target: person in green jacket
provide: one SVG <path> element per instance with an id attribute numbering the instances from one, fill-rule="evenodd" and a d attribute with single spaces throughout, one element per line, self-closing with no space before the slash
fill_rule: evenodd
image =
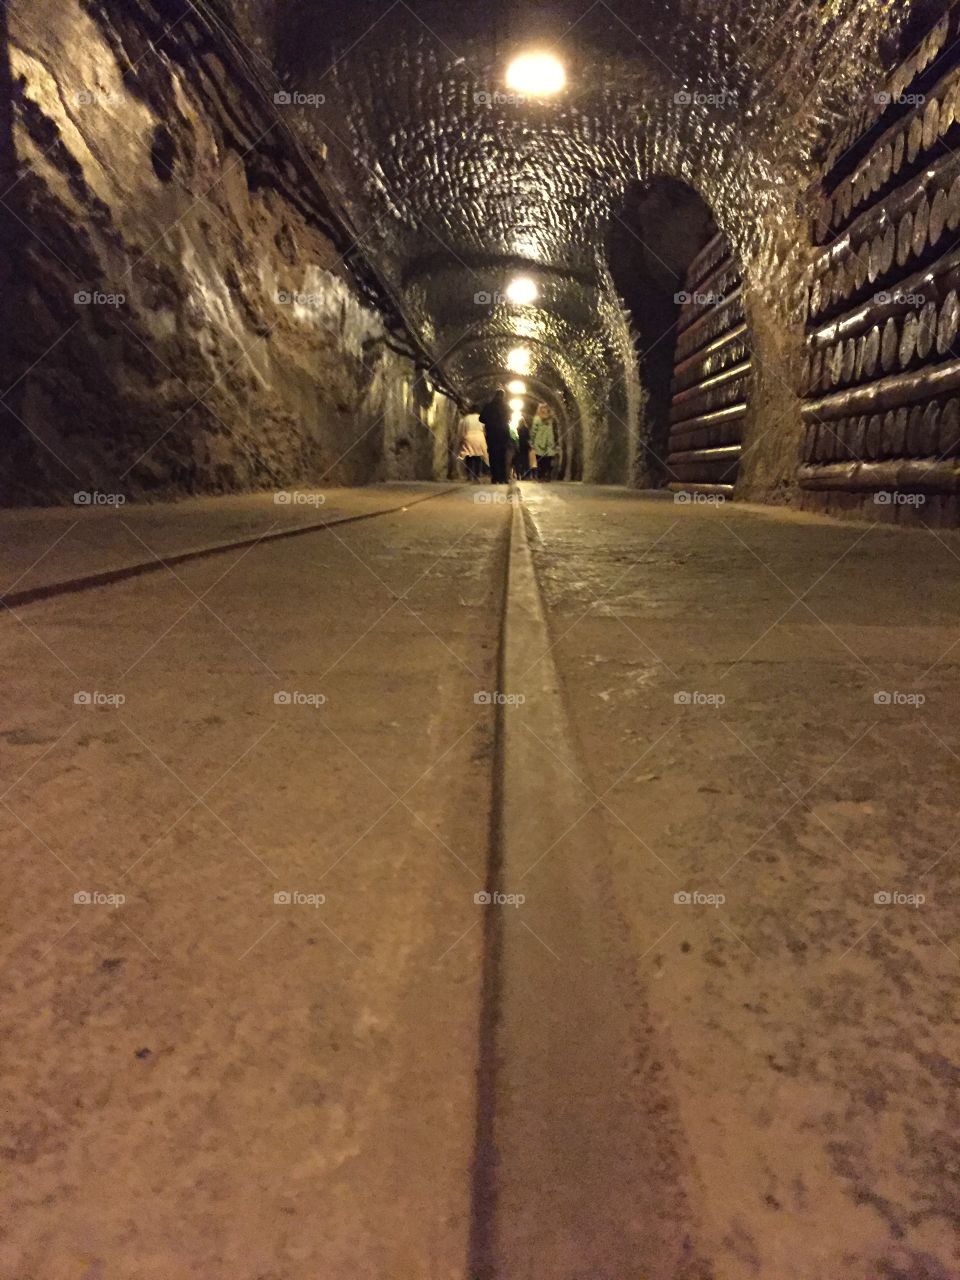
<path id="1" fill-rule="evenodd" d="M 558 451 L 556 424 L 552 413 L 547 403 L 541 403 L 534 418 L 531 433 L 531 445 L 537 459 L 537 479 L 548 483 L 553 478 L 553 470 Z"/>

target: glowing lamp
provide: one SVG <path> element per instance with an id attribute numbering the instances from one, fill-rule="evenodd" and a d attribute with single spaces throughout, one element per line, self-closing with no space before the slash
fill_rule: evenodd
<path id="1" fill-rule="evenodd" d="M 566 81 L 566 74 L 563 65 L 552 53 L 531 51 L 517 57 L 508 66 L 506 79 L 507 87 L 517 93 L 534 97 L 545 97 L 555 94 L 564 88 Z"/>
<path id="2" fill-rule="evenodd" d="M 538 288 L 534 280 L 529 277 L 516 277 L 507 285 L 506 294 L 508 301 L 516 305 L 529 305 L 536 301 L 539 293 Z"/>

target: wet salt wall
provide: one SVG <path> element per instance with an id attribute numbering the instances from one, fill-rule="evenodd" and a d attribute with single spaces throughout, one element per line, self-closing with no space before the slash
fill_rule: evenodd
<path id="1" fill-rule="evenodd" d="M 960 53 L 960 6 L 954 5 L 832 144 L 812 206 L 813 241 L 818 245 L 809 294 L 806 347 L 801 384 L 805 425 L 799 473 L 802 505 L 815 510 L 947 525 L 960 524 L 960 238 Z"/>
<path id="2" fill-rule="evenodd" d="M 9 0 L 2 168 L 3 336 L 0 342 L 0 503 L 70 502 L 76 490 L 96 489 L 140 496 L 446 475 L 456 407 L 418 374 L 414 349 L 352 254 L 350 231 L 334 219 L 314 172 L 287 134 L 270 97 L 247 87 L 222 46 L 190 6 L 148 1 Z"/>

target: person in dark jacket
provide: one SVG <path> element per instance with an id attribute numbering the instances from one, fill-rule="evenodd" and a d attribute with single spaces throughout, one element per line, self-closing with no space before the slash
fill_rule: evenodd
<path id="1" fill-rule="evenodd" d="M 486 438 L 492 484 L 506 484 L 508 480 L 508 459 L 513 443 L 509 428 L 510 420 L 510 413 L 505 390 L 500 387 L 483 409 L 480 415 Z"/>
<path id="2" fill-rule="evenodd" d="M 531 471 L 530 466 L 531 432 L 525 417 L 521 422 L 518 432 L 517 448 L 514 460 L 514 473 L 518 479 L 529 479 Z"/>

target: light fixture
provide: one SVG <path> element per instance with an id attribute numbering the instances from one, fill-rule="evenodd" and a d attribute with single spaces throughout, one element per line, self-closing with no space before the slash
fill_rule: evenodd
<path id="1" fill-rule="evenodd" d="M 528 276 L 520 276 L 514 278 L 507 287 L 506 294 L 508 301 L 516 305 L 529 305 L 536 301 L 539 291 L 536 282 Z"/>
<path id="2" fill-rule="evenodd" d="M 512 372 L 522 374 L 528 374 L 530 371 L 531 359 L 531 354 L 528 348 L 518 347 L 511 350 L 507 357 L 507 368 Z"/>
<path id="3" fill-rule="evenodd" d="M 522 413 L 524 406 L 524 402 L 522 398 L 518 397 L 515 397 L 509 400 L 509 407 L 516 413 Z"/>
<path id="4" fill-rule="evenodd" d="M 507 391 L 514 395 L 523 396 L 527 390 L 527 386 L 525 382 L 519 379 L 513 379 L 507 385 Z"/>
<path id="5" fill-rule="evenodd" d="M 516 57 L 508 67 L 506 79 L 507 87 L 517 93 L 537 97 L 545 97 L 556 93 L 563 89 L 566 83 L 566 75 L 563 65 L 552 53 L 540 51 L 532 51 Z"/>

